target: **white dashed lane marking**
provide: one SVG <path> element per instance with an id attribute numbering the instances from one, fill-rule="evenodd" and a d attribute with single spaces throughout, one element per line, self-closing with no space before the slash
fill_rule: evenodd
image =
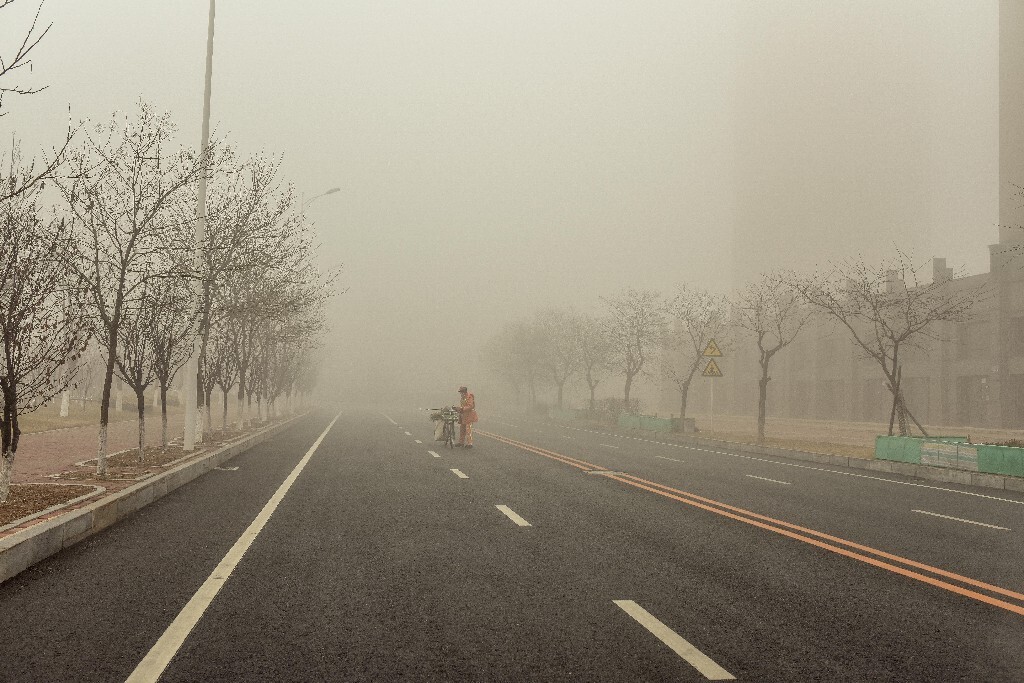
<path id="1" fill-rule="evenodd" d="M 1008 528 L 989 524 L 965 519 L 944 515 L 937 513 L 914 509 L 912 512 L 923 514 L 955 521 L 994 529 L 1011 531 Z"/>
<path id="2" fill-rule="evenodd" d="M 786 485 L 791 485 L 791 483 L 783 481 L 771 479 L 769 478 L 746 474 L 746 478 L 747 477 L 769 482 Z"/>
<path id="3" fill-rule="evenodd" d="M 464 479 L 468 479 L 468 475 L 464 474 L 461 470 L 457 469 L 451 469 L 452 472 L 458 477 Z"/>
<path id="4" fill-rule="evenodd" d="M 431 450 L 427 452 L 434 457 L 437 458 L 441 457 L 439 454 L 434 451 Z"/>
<path id="5" fill-rule="evenodd" d="M 635 602 L 631 600 L 613 600 L 614 603 L 692 666 L 708 680 L 735 680 L 735 677 Z"/>
<path id="6" fill-rule="evenodd" d="M 497 508 L 516 524 L 521 527 L 528 527 L 532 525 L 519 515 L 513 511 L 506 505 L 496 505 Z"/>

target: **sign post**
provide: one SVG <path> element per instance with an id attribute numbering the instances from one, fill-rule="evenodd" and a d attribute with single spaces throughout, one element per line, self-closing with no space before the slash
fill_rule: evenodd
<path id="1" fill-rule="evenodd" d="M 724 376 L 714 358 L 724 356 L 714 339 L 710 339 L 701 356 L 709 358 L 702 375 L 711 379 L 710 390 L 710 431 L 714 433 L 714 392 L 715 378 Z"/>

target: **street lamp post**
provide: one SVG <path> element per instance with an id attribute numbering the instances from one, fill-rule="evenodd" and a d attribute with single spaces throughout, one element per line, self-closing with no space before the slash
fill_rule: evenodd
<path id="1" fill-rule="evenodd" d="M 184 381 L 185 407 L 183 445 L 184 452 L 194 450 L 196 441 L 202 441 L 201 417 L 198 408 L 198 377 L 201 342 L 199 329 L 202 300 L 202 284 L 198 277 L 205 269 L 204 253 L 206 234 L 206 208 L 207 188 L 206 167 L 199 177 L 197 208 L 197 216 L 195 232 L 196 242 L 195 252 L 193 256 L 195 275 L 193 282 L 193 292 L 196 300 L 195 333 L 192 354 L 186 365 Z M 215 10 L 215 0 L 210 0 L 209 9 L 202 130 L 200 153 L 206 158 L 209 144 Z"/>
<path id="2" fill-rule="evenodd" d="M 339 187 L 334 187 L 318 195 L 316 195 L 302 202 L 300 206 L 300 211 L 304 210 L 307 206 L 317 199 L 325 196 L 340 192 L 341 188 Z"/>

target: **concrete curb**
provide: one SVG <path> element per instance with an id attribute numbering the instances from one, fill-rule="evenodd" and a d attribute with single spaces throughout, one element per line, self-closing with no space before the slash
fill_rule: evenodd
<path id="1" fill-rule="evenodd" d="M 289 428 L 306 415 L 299 415 L 284 422 L 270 426 L 200 457 L 102 498 L 91 504 L 32 526 L 22 531 L 0 539 L 0 582 L 5 581 L 44 559 L 102 530 L 179 487 L 195 479 L 237 455 Z"/>
<path id="2" fill-rule="evenodd" d="M 1024 492 L 1024 478 L 984 473 L 884 460 L 876 460 L 787 449 L 673 434 L 666 439 L 666 432 L 654 432 L 632 429 L 622 431 L 636 432 L 660 437 L 675 443 L 710 450 L 721 450 L 725 448 L 747 455 L 767 456 L 833 466 L 895 474 L 944 483 L 950 483 L 1013 491 Z"/>

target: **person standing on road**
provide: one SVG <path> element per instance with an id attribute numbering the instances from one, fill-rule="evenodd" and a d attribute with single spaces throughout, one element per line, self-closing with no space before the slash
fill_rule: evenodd
<path id="1" fill-rule="evenodd" d="M 473 440 L 472 436 L 473 424 L 478 421 L 478 417 L 475 407 L 475 398 L 473 394 L 469 392 L 466 386 L 461 386 L 458 390 L 461 396 L 459 411 L 460 434 L 459 441 L 456 445 L 457 447 L 473 448 Z"/>

